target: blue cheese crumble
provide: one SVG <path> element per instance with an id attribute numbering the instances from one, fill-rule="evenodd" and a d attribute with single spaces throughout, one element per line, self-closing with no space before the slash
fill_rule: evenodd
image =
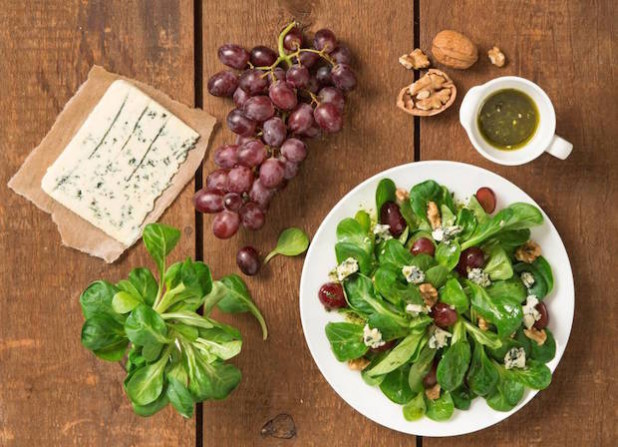
<path id="1" fill-rule="evenodd" d="M 525 368 L 526 357 L 525 356 L 525 351 L 523 347 L 512 347 L 507 353 L 504 358 L 504 363 L 506 369 L 520 368 L 521 369 Z"/>
<path id="2" fill-rule="evenodd" d="M 402 269 L 402 273 L 408 283 L 419 284 L 423 283 L 425 280 L 425 274 L 419 267 L 412 265 L 410 266 L 404 266 Z"/>
<path id="3" fill-rule="evenodd" d="M 376 328 L 370 328 L 368 324 L 366 324 L 363 329 L 363 341 L 365 345 L 369 347 L 374 349 L 383 346 L 386 342 L 382 338 L 382 333 Z"/>
<path id="4" fill-rule="evenodd" d="M 434 326 L 433 332 L 428 342 L 428 346 L 433 349 L 439 349 L 443 347 L 448 345 L 448 338 L 452 337 L 452 334 L 436 326 Z"/>
<path id="5" fill-rule="evenodd" d="M 473 268 L 468 271 L 468 279 L 474 283 L 478 285 L 483 287 L 487 287 L 491 285 L 491 281 L 488 274 L 484 270 L 480 268 Z"/>
<path id="6" fill-rule="evenodd" d="M 452 226 L 440 227 L 437 228 L 432 231 L 432 236 L 435 241 L 440 242 L 447 242 L 451 240 L 463 231 L 463 227 L 458 225 L 450 225 Z"/>
<path id="7" fill-rule="evenodd" d="M 529 272 L 523 272 L 520 276 L 521 279 L 525 287 L 529 289 L 535 284 L 535 279 L 533 274 Z"/>
<path id="8" fill-rule="evenodd" d="M 349 257 L 340 264 L 336 269 L 336 274 L 338 281 L 342 281 L 349 276 L 357 272 L 359 269 L 358 261 L 352 257 Z"/>
<path id="9" fill-rule="evenodd" d="M 415 317 L 421 314 L 422 313 L 426 314 L 429 313 L 430 309 L 427 305 L 413 304 L 411 303 L 406 305 L 405 309 L 406 313 L 407 313 Z"/>
<path id="10" fill-rule="evenodd" d="M 536 321 L 540 320 L 541 316 L 540 312 L 536 309 L 536 305 L 540 302 L 535 295 L 529 295 L 526 300 L 526 304 L 522 307 L 523 315 L 523 321 L 526 328 L 528 329 L 532 328 Z"/>
<path id="11" fill-rule="evenodd" d="M 388 239 L 392 239 L 392 236 L 390 232 L 390 226 L 388 225 L 380 224 L 376 224 L 373 229 L 373 233 L 376 237 L 376 242 L 390 240 Z"/>

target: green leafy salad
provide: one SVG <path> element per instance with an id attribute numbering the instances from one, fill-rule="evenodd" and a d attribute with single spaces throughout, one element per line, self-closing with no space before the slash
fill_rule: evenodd
<path id="1" fill-rule="evenodd" d="M 225 399 L 241 381 L 241 370 L 226 362 L 241 351 L 242 339 L 239 330 L 215 320 L 209 316 L 215 306 L 225 313 L 250 312 L 259 321 L 265 340 L 268 332 L 263 317 L 253 302 L 242 279 L 235 274 L 213 281 L 209 267 L 203 263 L 189 259 L 166 266 L 166 258 L 180 239 L 180 230 L 160 224 L 150 224 L 144 229 L 143 240 L 147 250 L 157 265 L 159 280 L 147 268 L 137 268 L 131 271 L 128 278 L 113 284 L 103 280 L 92 283 L 81 295 L 80 302 L 85 321 L 82 330 L 81 343 L 101 359 L 114 362 L 122 361 L 126 356 L 124 388 L 136 414 L 149 417 L 170 403 L 183 417 L 192 417 L 195 402 L 211 399 Z M 196 313 L 203 305 L 203 315 Z"/>
<path id="2" fill-rule="evenodd" d="M 345 321 L 327 323 L 325 331 L 335 357 L 360 373 L 367 385 L 379 387 L 388 399 L 403 406 L 403 416 L 411 422 L 424 416 L 437 421 L 449 420 L 456 409 L 468 410 L 474 398 L 481 397 L 496 411 L 510 411 L 521 401 L 526 387 L 540 391 L 551 383 L 551 371 L 545 364 L 555 357 L 556 343 L 548 327 L 549 315 L 543 300 L 553 289 L 553 276 L 549 264 L 541 255 L 541 249 L 530 237 L 530 228 L 543 224 L 543 215 L 534 205 L 514 203 L 496 212 L 496 196 L 490 188 L 481 188 L 464 204 L 456 203 L 449 189 L 431 180 L 417 184 L 409 192 L 398 188 L 391 179 L 383 179 L 377 187 L 375 216 L 363 210 L 337 224 L 335 252 L 338 265 L 330 274 L 330 281 L 320 288 L 319 299 L 328 310 L 336 309 L 345 316 Z"/>

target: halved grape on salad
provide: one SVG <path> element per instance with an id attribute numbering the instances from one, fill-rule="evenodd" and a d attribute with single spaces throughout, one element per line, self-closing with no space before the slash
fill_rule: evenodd
<path id="1" fill-rule="evenodd" d="M 555 355 L 556 343 L 548 327 L 549 315 L 543 300 L 553 289 L 552 268 L 541 255 L 541 249 L 530 237 L 530 229 L 543 223 L 543 215 L 534 205 L 514 203 L 492 215 L 496 207 L 496 196 L 490 188 L 480 188 L 465 205 L 456 203 L 449 189 L 432 180 L 417 184 L 408 192 L 397 188 L 391 179 L 383 179 L 377 187 L 375 216 L 363 210 L 338 224 L 335 251 L 338 264 L 330 274 L 330 281 L 319 289 L 319 299 L 328 311 L 336 309 L 345 316 L 345 321 L 327 323 L 325 331 L 335 357 L 360 373 L 367 384 L 378 387 L 391 401 L 403 405 L 403 416 L 411 422 L 425 416 L 437 421 L 448 420 L 456 409 L 467 410 L 476 397 L 484 397 L 491 408 L 507 412 L 520 403 L 526 387 L 541 390 L 551 383 L 551 372 L 546 365 Z"/>

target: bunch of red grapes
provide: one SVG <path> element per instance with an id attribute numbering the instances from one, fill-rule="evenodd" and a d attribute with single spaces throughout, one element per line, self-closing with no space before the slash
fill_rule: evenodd
<path id="1" fill-rule="evenodd" d="M 321 29 L 315 33 L 311 48 L 304 44 L 304 36 L 297 23 L 293 22 L 284 28 L 278 38 L 278 52 L 264 46 L 256 46 L 250 51 L 234 44 L 225 44 L 218 49 L 219 60 L 226 66 L 241 71 L 222 70 L 208 80 L 208 92 L 217 97 L 232 97 L 236 107 L 227 116 L 227 126 L 237 135 L 235 144 L 226 144 L 215 149 L 214 160 L 218 168 L 207 176 L 205 188 L 194 195 L 194 206 L 199 212 L 215 214 L 212 226 L 214 235 L 219 238 L 229 238 L 237 232 L 240 225 L 251 230 L 257 230 L 263 226 L 268 205 L 275 193 L 283 188 L 298 172 L 300 165 L 307 155 L 307 146 L 303 140 L 316 137 L 323 133 L 334 133 L 342 129 L 345 94 L 356 87 L 356 77 L 350 66 L 351 54 L 347 47 L 339 43 L 331 30 Z"/>

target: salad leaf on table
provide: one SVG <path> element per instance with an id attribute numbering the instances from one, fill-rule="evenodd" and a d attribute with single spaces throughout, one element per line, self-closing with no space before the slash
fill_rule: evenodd
<path id="1" fill-rule="evenodd" d="M 121 280 L 115 285 L 102 280 L 92 283 L 81 295 L 80 302 L 85 319 L 81 339 L 83 345 L 101 359 L 108 361 L 120 361 L 126 356 L 125 369 L 127 373 L 123 386 L 136 414 L 150 417 L 170 403 L 183 417 L 192 417 L 194 403 L 209 399 L 222 399 L 228 396 L 241 380 L 241 373 L 236 367 L 225 362 L 240 352 L 242 342 L 239 332 L 230 326 L 218 323 L 209 316 L 215 305 L 225 312 L 250 312 L 259 320 L 265 339 L 268 334 L 263 317 L 253 302 L 246 287 L 240 278 L 234 275 L 213 281 L 209 268 L 204 264 L 190 259 L 167 266 L 167 257 L 179 240 L 180 232 L 174 228 L 159 224 L 148 224 L 144 231 L 144 242 L 159 271 L 159 282 L 145 267 L 131 270 L 128 280 Z M 195 311 L 206 303 L 203 317 Z"/>
<path id="2" fill-rule="evenodd" d="M 265 264 L 269 262 L 272 258 L 278 255 L 282 255 L 290 257 L 299 255 L 305 252 L 309 245 L 309 238 L 305 232 L 297 228 L 288 228 L 281 233 L 278 239 L 275 249 L 266 256 L 264 260 Z"/>

